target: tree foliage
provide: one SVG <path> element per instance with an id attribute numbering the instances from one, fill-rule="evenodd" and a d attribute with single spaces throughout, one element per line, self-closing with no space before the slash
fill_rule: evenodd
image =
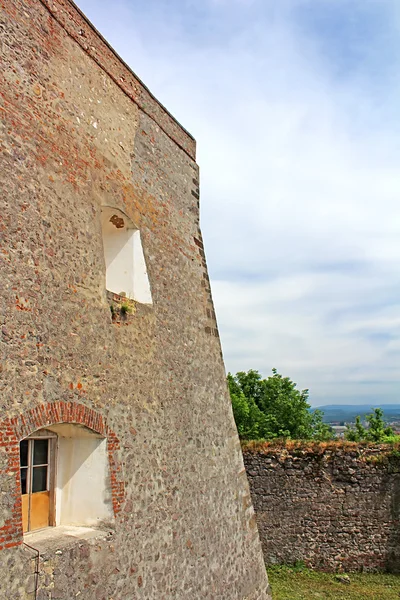
<path id="1" fill-rule="evenodd" d="M 356 417 L 355 425 L 346 425 L 345 439 L 349 441 L 361 442 L 362 441 L 376 442 L 380 443 L 385 442 L 395 441 L 397 437 L 394 433 L 393 429 L 385 424 L 383 417 L 383 410 L 380 408 L 374 408 L 370 414 L 365 417 L 368 425 L 366 429 L 362 424 L 360 415 Z"/>
<path id="2" fill-rule="evenodd" d="M 235 419 L 239 434 L 242 439 L 267 439 L 280 438 L 325 440 L 332 439 L 333 435 L 332 429 L 322 421 L 323 413 L 318 410 L 311 412 L 308 400 L 309 395 L 307 389 L 300 391 L 289 377 L 284 377 L 278 373 L 276 369 L 272 369 L 272 375 L 264 380 L 258 371 L 239 372 L 234 376 L 229 373 L 227 378 Z"/>

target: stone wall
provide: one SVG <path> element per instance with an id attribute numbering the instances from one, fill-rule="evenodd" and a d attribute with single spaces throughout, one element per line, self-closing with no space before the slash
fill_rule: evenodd
<path id="1" fill-rule="evenodd" d="M 266 564 L 304 562 L 309 566 L 329 570 L 381 570 L 400 571 L 400 464 L 399 453 L 384 447 L 359 447 L 354 444 L 321 444 L 303 445 L 289 444 L 285 446 L 248 444 L 243 452 L 265 558 Z"/>
<path id="2" fill-rule="evenodd" d="M 1 73 L 0 256 L 0 598 L 50 600 L 188 599 L 267 600 L 270 596 L 252 505 L 226 383 L 199 222 L 199 180 L 194 141 L 119 58 L 69 0 L 0 0 Z M 85 426 L 107 437 L 114 522 L 105 524 L 95 537 L 29 537 L 28 549 L 22 530 L 18 444 L 21 438 L 53 422 Z M 105 263 L 102 243 L 101 210 L 105 206 L 118 208 L 140 230 L 153 304 L 139 305 L 125 318 L 112 318 L 105 282 Z M 36 549 L 40 552 L 37 583 L 35 577 Z"/>

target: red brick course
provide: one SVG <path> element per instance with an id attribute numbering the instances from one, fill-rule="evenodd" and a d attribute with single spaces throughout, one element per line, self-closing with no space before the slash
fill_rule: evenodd
<path id="1" fill-rule="evenodd" d="M 7 460 L 2 472 L 3 476 L 13 477 L 15 482 L 14 491 L 14 501 L 11 518 L 6 519 L 0 530 L 0 550 L 20 545 L 23 541 L 22 522 L 22 510 L 20 474 L 19 442 L 39 429 L 60 423 L 80 424 L 107 438 L 107 443 L 109 459 L 112 497 L 114 516 L 119 513 L 124 497 L 124 483 L 121 479 L 121 467 L 116 456 L 121 444 L 115 433 L 109 428 L 105 419 L 99 413 L 81 404 L 62 401 L 58 402 L 40 405 L 15 418 L 3 420 L 0 424 L 0 448 L 5 450 L 7 454 Z"/>

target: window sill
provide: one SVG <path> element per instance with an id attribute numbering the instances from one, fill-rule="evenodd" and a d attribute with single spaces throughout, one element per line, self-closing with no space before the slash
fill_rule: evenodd
<path id="1" fill-rule="evenodd" d="M 24 534 L 23 541 L 28 545 L 36 549 L 42 554 L 62 554 L 62 550 L 81 542 L 101 538 L 111 541 L 113 532 L 112 528 L 104 526 L 100 529 L 98 528 L 78 526 L 60 526 L 56 527 L 49 527 Z"/>
<path id="2" fill-rule="evenodd" d="M 153 303 L 144 304 L 132 299 L 127 298 L 106 290 L 107 300 L 111 310 L 111 321 L 114 325 L 121 326 L 129 325 L 136 321 L 138 318 L 145 317 L 153 313 Z M 126 310 L 122 311 L 120 307 L 125 306 Z"/>

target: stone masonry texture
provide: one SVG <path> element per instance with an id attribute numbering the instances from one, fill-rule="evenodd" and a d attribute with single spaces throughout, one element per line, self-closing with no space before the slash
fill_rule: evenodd
<path id="1" fill-rule="evenodd" d="M 199 222 L 199 177 L 193 138 L 164 109 L 69 0 L 0 0 L 1 127 L 0 294 L 1 309 L 0 340 L 0 597 L 9 600 L 172 600 L 267 600 L 271 598 L 243 461 L 228 395 Z M 23 543 L 19 470 L 19 440 L 40 428 L 59 422 L 81 424 L 107 437 L 114 521 L 95 539 L 77 540 L 40 549 L 40 557 Z M 140 230 L 154 304 L 140 305 L 124 319 L 112 319 L 106 286 L 100 215 L 102 205 L 122 210 Z"/>
<path id="2" fill-rule="evenodd" d="M 384 446 L 365 447 L 354 444 L 299 444 L 284 446 L 269 445 L 247 446 L 244 457 L 265 558 L 266 564 L 290 564 L 301 561 L 312 567 L 330 571 L 367 571 L 386 570 L 400 573 L 400 452 Z"/>

